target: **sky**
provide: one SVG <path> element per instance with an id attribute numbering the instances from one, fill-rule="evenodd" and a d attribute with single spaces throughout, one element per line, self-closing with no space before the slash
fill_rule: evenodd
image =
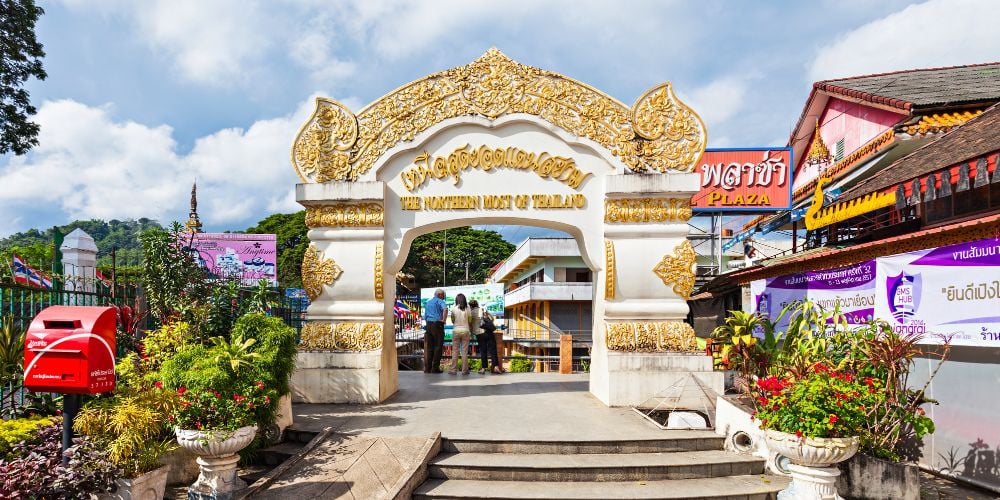
<path id="1" fill-rule="evenodd" d="M 987 62 L 1000 59 L 1000 39 L 992 22 L 1000 2 L 993 0 L 932 0 L 927 2 L 847 0 L 743 2 L 731 1 L 497 1 L 443 0 L 416 2 L 381 0 L 334 1 L 172 0 L 55 0 L 41 3 L 46 12 L 36 27 L 45 51 L 46 80 L 27 83 L 41 128 L 38 146 L 26 156 L 0 156 L 0 237 L 32 227 L 42 228 L 86 218 L 119 219 L 146 217 L 166 223 L 186 220 L 191 183 L 198 180 L 200 215 L 207 231 L 243 230 L 270 213 L 298 211 L 292 191 L 297 180 L 288 158 L 294 134 L 312 111 L 315 96 L 333 97 L 356 110 L 396 87 L 436 71 L 469 63 L 493 45 L 521 63 L 561 73 L 599 88 L 627 104 L 658 82 L 671 81 L 679 96 L 700 114 L 707 124 L 710 147 L 784 146 L 815 80 L 896 70 Z"/>

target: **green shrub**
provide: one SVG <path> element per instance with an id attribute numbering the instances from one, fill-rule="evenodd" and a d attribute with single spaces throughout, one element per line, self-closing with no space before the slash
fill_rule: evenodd
<path id="1" fill-rule="evenodd" d="M 510 367 L 509 371 L 513 373 L 523 373 L 532 372 L 533 362 L 525 356 L 520 354 L 515 354 L 510 360 Z"/>
<path id="2" fill-rule="evenodd" d="M 34 436 L 42 428 L 53 424 L 53 419 L 49 417 L 38 416 L 34 417 L 24 418 L 9 420 L 0 420 L 0 459 L 9 460 L 13 458 L 11 454 L 13 447 L 18 443 Z"/>

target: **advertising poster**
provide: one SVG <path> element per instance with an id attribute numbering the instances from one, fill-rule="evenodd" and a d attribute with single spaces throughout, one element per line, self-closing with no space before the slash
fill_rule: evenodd
<path id="1" fill-rule="evenodd" d="M 497 320 L 503 320 L 504 316 L 504 292 L 502 284 L 479 284 L 475 285 L 470 285 L 442 287 L 446 294 L 446 301 L 449 307 L 454 305 L 455 297 L 460 293 L 464 294 L 469 301 L 473 300 L 477 300 L 481 307 L 489 311 Z M 438 288 L 422 288 L 420 295 L 421 311 L 429 299 L 433 297 L 434 291 Z M 503 324 L 501 321 L 497 324 Z"/>
<path id="2" fill-rule="evenodd" d="M 255 285 L 260 279 L 268 280 L 272 286 L 277 286 L 276 269 L 276 236 L 272 234 L 195 233 L 190 240 L 187 234 L 183 243 L 196 258 L 199 264 L 208 270 L 210 276 L 216 279 L 238 277 L 244 285 Z"/>
<path id="3" fill-rule="evenodd" d="M 701 177 L 701 188 L 691 199 L 692 211 L 735 211 L 744 212 L 785 210 L 791 208 L 791 167 L 792 148 L 774 147 L 766 148 L 707 149 L 695 170 Z"/>
<path id="4" fill-rule="evenodd" d="M 941 343 L 944 336 L 950 337 L 953 345 L 992 347 L 1000 347 L 1000 238 L 959 244 L 879 258 L 878 263 L 877 282 L 880 293 L 875 312 L 877 316 L 890 322 L 898 332 L 923 335 L 922 343 Z"/>
<path id="5" fill-rule="evenodd" d="M 876 260 L 870 260 L 858 264 L 832 269 L 799 273 L 761 280 L 751 283 L 751 291 L 756 311 L 774 320 L 785 306 L 796 301 L 809 300 L 829 310 L 838 309 L 840 313 L 845 315 L 848 324 L 864 324 L 875 317 L 876 293 Z M 790 319 L 790 314 L 785 314 L 778 323 L 777 328 L 782 329 L 786 328 Z"/>

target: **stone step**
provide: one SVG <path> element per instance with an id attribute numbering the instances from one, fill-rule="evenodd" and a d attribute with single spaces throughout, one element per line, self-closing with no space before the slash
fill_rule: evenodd
<path id="1" fill-rule="evenodd" d="M 438 455 L 429 465 L 429 477 L 441 479 L 512 481 L 645 481 L 698 478 L 761 474 L 764 470 L 765 461 L 758 457 L 739 455 L 719 450 L 660 453 L 604 454 L 509 454 L 487 453 L 450 453 Z"/>
<path id="2" fill-rule="evenodd" d="M 298 429 L 292 426 L 285 429 L 283 438 L 283 442 L 297 442 L 303 444 L 303 445 L 308 443 L 319 434 L 319 431 L 306 430 Z"/>
<path id="3" fill-rule="evenodd" d="M 763 500 L 776 498 L 776 493 L 787 486 L 789 480 L 783 477 L 756 475 L 743 475 L 727 477 L 654 481 L 602 482 L 545 482 L 454 480 L 430 479 L 416 489 L 413 496 L 415 500 L 448 500 L 468 498 L 480 498 L 493 500 L 552 499 L 592 500 L 633 499 L 662 499 Z"/>
<path id="4" fill-rule="evenodd" d="M 290 442 L 284 442 L 263 448 L 259 450 L 259 455 L 264 464 L 270 466 L 275 466 L 283 462 L 289 458 L 297 454 L 305 445 L 295 440 Z"/>
<path id="5" fill-rule="evenodd" d="M 571 441 L 530 441 L 508 440 L 446 439 L 442 442 L 442 452 L 536 454 L 594 454 L 676 452 L 713 450 L 722 450 L 726 438 L 709 431 L 665 431 L 663 438 L 604 441 L 587 440 Z"/>

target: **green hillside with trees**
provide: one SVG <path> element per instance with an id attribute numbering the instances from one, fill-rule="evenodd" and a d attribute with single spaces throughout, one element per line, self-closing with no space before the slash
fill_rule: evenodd
<path id="1" fill-rule="evenodd" d="M 490 268 L 510 255 L 515 248 L 495 231 L 479 230 L 467 226 L 447 230 L 447 256 L 445 260 L 445 230 L 420 236 L 414 240 L 402 272 L 414 276 L 418 287 L 441 286 L 445 277 L 444 267 L 447 263 L 447 283 L 452 285 L 464 282 L 482 283 L 488 276 Z M 111 250 L 116 248 L 116 264 L 121 271 L 142 264 L 142 254 L 139 235 L 148 228 L 163 228 L 158 222 L 146 218 L 135 220 L 79 220 L 57 228 L 65 235 L 79 227 L 94 238 L 99 251 L 98 266 L 104 268 L 111 267 Z M 309 243 L 304 219 L 305 211 L 289 214 L 272 214 L 245 230 L 246 234 L 276 234 L 278 278 L 281 287 L 301 287 L 301 261 Z M 0 239 L 0 256 L 6 269 L 0 274 L 9 275 L 11 254 L 16 253 L 34 267 L 48 271 L 53 257 L 53 227 L 46 230 L 31 229 Z"/>

